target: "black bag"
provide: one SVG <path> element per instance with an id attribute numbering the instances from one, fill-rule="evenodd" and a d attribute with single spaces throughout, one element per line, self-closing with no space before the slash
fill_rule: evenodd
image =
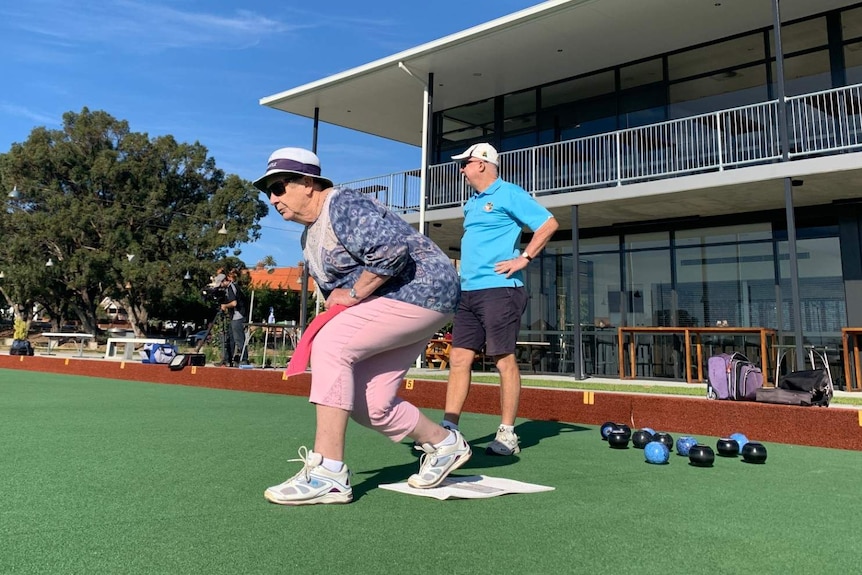
<path id="1" fill-rule="evenodd" d="M 779 388 L 761 388 L 756 391 L 755 401 L 763 403 L 803 406 L 813 406 L 811 392 L 791 390 Z"/>
<path id="2" fill-rule="evenodd" d="M 29 340 L 15 339 L 10 347 L 9 353 L 10 355 L 29 356 L 34 356 L 34 350 L 30 341 Z"/>
<path id="3" fill-rule="evenodd" d="M 206 359 L 205 354 L 199 354 L 195 353 L 193 354 L 179 354 L 173 357 L 168 365 L 170 370 L 175 371 L 182 370 L 186 365 L 197 366 L 206 366 Z"/>
<path id="4" fill-rule="evenodd" d="M 833 385 L 829 374 L 825 368 L 791 372 L 779 378 L 779 388 L 787 390 L 807 393 L 809 398 L 809 405 L 828 406 L 834 394 Z"/>
<path id="5" fill-rule="evenodd" d="M 813 364 L 811 370 L 806 370 L 791 372 L 779 377 L 777 388 L 763 388 L 757 391 L 756 401 L 760 402 L 790 405 L 813 406 L 828 406 L 834 394 L 834 389 L 825 348 L 822 353 L 818 351 L 812 350 L 810 362 L 815 363 L 815 358 L 819 358 L 823 367 L 817 369 Z M 776 373 L 780 372 L 780 360 L 776 368 Z"/>

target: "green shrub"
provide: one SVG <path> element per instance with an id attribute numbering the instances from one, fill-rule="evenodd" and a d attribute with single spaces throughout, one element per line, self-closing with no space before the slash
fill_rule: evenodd
<path id="1" fill-rule="evenodd" d="M 14 323 L 14 331 L 13 335 L 14 339 L 19 340 L 26 340 L 28 335 L 29 326 L 29 322 L 26 321 L 19 318 L 15 318 Z"/>

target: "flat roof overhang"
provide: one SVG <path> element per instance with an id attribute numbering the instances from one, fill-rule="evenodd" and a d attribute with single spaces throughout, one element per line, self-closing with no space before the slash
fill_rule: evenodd
<path id="1" fill-rule="evenodd" d="M 335 75 L 261 99 L 260 104 L 311 119 L 317 107 L 322 122 L 416 146 L 422 144 L 422 86 L 397 66 L 401 61 L 422 80 L 434 73 L 434 110 L 442 110 L 504 94 L 772 25 L 772 0 L 653 0 L 644 3 L 627 0 L 553 0 Z M 784 22 L 854 4 L 859 0 L 781 0 L 781 15 Z"/>

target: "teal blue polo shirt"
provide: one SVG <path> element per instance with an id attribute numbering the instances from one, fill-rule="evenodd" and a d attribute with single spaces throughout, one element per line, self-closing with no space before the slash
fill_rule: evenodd
<path id="1" fill-rule="evenodd" d="M 553 215 L 521 187 L 498 178 L 483 192 L 474 194 L 466 203 L 464 209 L 464 232 L 461 244 L 461 290 L 468 291 L 501 287 L 519 287 L 524 285 L 522 273 L 517 272 L 507 279 L 505 275 L 496 273 L 493 268 L 497 262 L 511 259 L 519 254 L 518 245 L 523 227 L 536 231 Z"/>

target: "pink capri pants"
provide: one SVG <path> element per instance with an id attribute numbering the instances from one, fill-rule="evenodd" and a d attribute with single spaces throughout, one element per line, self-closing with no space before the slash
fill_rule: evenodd
<path id="1" fill-rule="evenodd" d="M 380 432 L 395 442 L 403 440 L 418 424 L 420 413 L 415 406 L 397 397 L 397 393 L 407 371 L 424 350 L 429 340 L 437 330 L 452 318 L 453 314 L 432 311 L 418 306 L 383 297 L 368 299 L 340 313 L 322 327 L 313 342 L 311 354 L 312 383 L 309 399 L 310 403 L 339 408 L 351 412 L 351 417 L 360 424 Z"/>

